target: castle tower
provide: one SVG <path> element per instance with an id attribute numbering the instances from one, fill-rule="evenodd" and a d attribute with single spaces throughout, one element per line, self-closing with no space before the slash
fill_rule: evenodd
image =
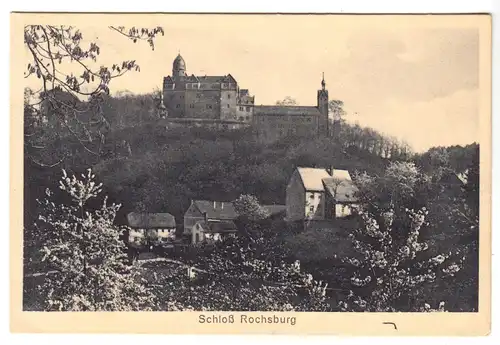
<path id="1" fill-rule="evenodd" d="M 324 78 L 324 72 L 323 74 L 322 83 L 321 81 L 322 89 L 318 90 L 317 97 L 317 106 L 319 111 L 322 115 L 319 121 L 318 126 L 318 135 L 324 135 L 329 136 L 329 127 L 328 106 L 329 98 L 328 94 L 328 90 L 326 90 L 326 84 Z"/>
<path id="2" fill-rule="evenodd" d="M 178 56 L 174 59 L 172 72 L 172 76 L 173 78 L 180 77 L 185 77 L 186 75 L 186 65 L 184 60 L 180 54 L 178 54 Z"/>

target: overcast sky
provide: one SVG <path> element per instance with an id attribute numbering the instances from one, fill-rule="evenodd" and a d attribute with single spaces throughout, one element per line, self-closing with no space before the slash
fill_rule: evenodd
<path id="1" fill-rule="evenodd" d="M 155 52 L 146 45 L 135 44 L 104 26 L 100 27 L 95 23 L 79 26 L 85 38 L 97 41 L 101 48 L 100 64 L 108 64 L 134 58 L 141 66 L 141 73 L 131 73 L 111 83 L 111 91 L 128 90 L 135 93 L 150 92 L 161 86 L 163 76 L 171 74 L 172 62 L 179 51 L 185 60 L 188 74 L 203 75 L 218 75 L 233 74 L 241 88 L 248 88 L 256 98 L 256 104 L 272 104 L 286 96 L 294 97 L 301 105 L 315 105 L 323 71 L 330 97 L 344 101 L 349 121 L 372 127 L 384 133 L 406 140 L 417 152 L 438 145 L 467 144 L 478 140 L 478 81 L 479 31 L 473 26 L 442 25 L 439 21 L 417 21 L 422 17 L 408 16 L 396 21 L 393 17 L 357 16 L 190 16 L 151 16 L 151 23 L 141 23 L 145 26 L 162 25 L 165 29 L 165 36 L 157 39 Z"/>

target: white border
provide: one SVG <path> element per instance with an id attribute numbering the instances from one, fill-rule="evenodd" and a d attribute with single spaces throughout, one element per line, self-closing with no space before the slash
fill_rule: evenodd
<path id="1" fill-rule="evenodd" d="M 448 1 L 426 0 L 405 1 L 373 0 L 353 0 L 321 1 L 313 0 L 291 1 L 247 0 L 243 1 L 205 0 L 171 0 L 134 2 L 120 1 L 85 0 L 80 2 L 64 0 L 54 0 L 45 2 L 30 0 L 19 2 L 3 1 L 1 5 L 1 16 L 3 52 L 1 56 L 4 74 L 9 70 L 10 24 L 9 11 L 83 12 L 266 12 L 309 13 L 313 12 L 344 13 L 493 13 L 493 62 L 500 61 L 499 29 L 495 21 L 500 9 L 500 0 L 460 0 Z M 237 342 L 242 345 L 259 343 L 270 344 L 280 340 L 287 344 L 301 344 L 305 341 L 328 344 L 333 341 L 348 344 L 366 341 L 383 344 L 405 342 L 409 344 L 419 344 L 423 341 L 436 343 L 453 342 L 457 344 L 484 343 L 498 343 L 500 330 L 498 324 L 498 300 L 495 295 L 499 290 L 495 273 L 498 259 L 495 255 L 498 242 L 495 230 L 498 228 L 498 200 L 499 190 L 493 176 L 493 260 L 492 264 L 493 280 L 492 296 L 493 308 L 492 335 L 486 338 L 435 338 L 421 339 L 413 336 L 404 339 L 392 338 L 348 338 L 316 337 L 312 338 L 296 337 L 245 336 L 241 337 L 226 336 L 206 337 L 194 336 L 82 335 L 13 335 L 9 333 L 8 283 L 1 284 L 2 295 L 1 316 L 2 320 L 1 343 L 10 344 L 41 344 L 98 343 L 113 342 L 120 345 L 142 343 L 189 343 L 202 340 L 207 343 Z M 9 155 L 9 128 L 10 76 L 5 75 L 2 79 L 3 110 L 0 114 L 0 148 L 3 165 L 0 171 L 2 183 L 0 193 L 2 230 L 4 234 L 9 232 L 9 176 L 7 164 Z M 500 72 L 493 65 L 493 133 L 500 133 L 496 128 L 498 112 L 498 99 L 494 96 L 498 87 Z M 3 240 L 1 252 L 4 275 L 9 271 L 9 240 Z M 493 173 L 499 156 L 497 155 L 498 139 L 493 135 Z"/>

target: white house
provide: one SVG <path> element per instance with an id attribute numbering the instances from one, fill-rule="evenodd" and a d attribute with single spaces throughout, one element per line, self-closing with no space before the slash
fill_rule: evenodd
<path id="1" fill-rule="evenodd" d="M 311 220 L 319 220 L 332 219 L 349 215 L 352 209 L 356 204 L 355 193 L 357 189 L 353 182 L 349 173 L 347 170 L 332 169 L 325 169 L 305 167 L 298 167 L 292 175 L 286 190 L 286 217 L 287 221 Z"/>
<path id="2" fill-rule="evenodd" d="M 128 238 L 130 244 L 141 245 L 147 241 L 147 237 L 154 239 L 155 242 L 164 243 L 175 241 L 176 225 L 174 216 L 168 213 L 138 213 L 132 212 L 127 215 L 127 219 L 128 225 L 131 229 Z"/>
<path id="3" fill-rule="evenodd" d="M 191 243 L 196 244 L 202 242 L 214 242 L 222 240 L 225 237 L 234 236 L 237 232 L 237 227 L 233 221 L 204 221 L 199 221 L 192 227 L 191 234 Z"/>

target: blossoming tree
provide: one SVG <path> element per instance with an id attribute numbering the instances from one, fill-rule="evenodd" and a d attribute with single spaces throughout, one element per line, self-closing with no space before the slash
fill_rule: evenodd
<path id="1" fill-rule="evenodd" d="M 356 176 L 361 204 L 358 210 L 363 225 L 350 234 L 355 250 L 360 254 L 354 257 L 344 258 L 345 262 L 352 265 L 353 273 L 346 282 L 351 291 L 346 300 L 341 303 L 342 310 L 365 311 L 413 311 L 430 309 L 425 306 L 428 295 L 423 296 L 424 287 L 444 278 L 456 275 L 463 264 L 465 258 L 460 250 L 451 250 L 440 253 L 430 249 L 425 237 L 429 228 L 428 218 L 429 210 L 421 204 L 424 199 L 421 195 L 426 191 L 428 179 L 420 173 L 413 163 L 397 162 L 389 165 L 384 175 L 377 178 L 366 175 Z"/>
<path id="2" fill-rule="evenodd" d="M 113 224 L 120 205 L 108 205 L 105 198 L 100 208 L 92 210 L 88 205 L 89 199 L 96 198 L 101 191 L 102 184 L 95 184 L 94 177 L 90 169 L 79 179 L 75 176 L 68 176 L 64 170 L 59 184 L 62 194 L 57 200 L 67 198 L 68 202 L 54 203 L 54 192 L 47 190 L 47 198 L 40 202 L 42 208 L 38 225 L 42 227 L 46 236 L 42 251 L 44 260 L 55 273 L 47 275 L 42 288 L 45 295 L 45 309 L 49 311 L 111 311 L 146 310 L 152 306 L 154 298 L 143 283 L 136 268 L 128 264 L 125 244 L 121 238 L 121 229 Z"/>

